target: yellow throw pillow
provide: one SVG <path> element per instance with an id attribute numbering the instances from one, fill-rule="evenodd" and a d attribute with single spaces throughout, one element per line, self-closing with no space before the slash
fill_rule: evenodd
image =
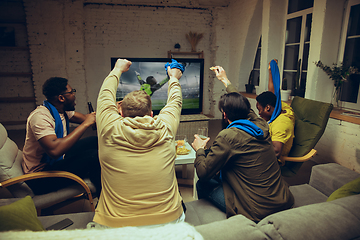
<path id="1" fill-rule="evenodd" d="M 21 230 L 25 230 L 40 231 L 44 230 L 44 229 L 40 221 L 37 217 L 36 209 L 33 201 L 30 196 L 26 196 L 26 197 L 10 204 L 0 207 L 0 231 Z"/>
<path id="2" fill-rule="evenodd" d="M 327 201 L 331 201 L 336 199 L 348 196 L 355 195 L 360 193 L 360 177 L 344 185 L 332 193 L 327 200 Z"/>

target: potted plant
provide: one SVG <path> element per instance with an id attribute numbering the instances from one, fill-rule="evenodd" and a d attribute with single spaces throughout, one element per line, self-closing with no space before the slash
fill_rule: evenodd
<path id="1" fill-rule="evenodd" d="M 284 101 L 288 101 L 291 93 L 291 90 L 288 90 L 287 81 L 287 80 L 285 77 L 282 81 L 281 90 L 280 89 L 281 95 L 281 100 Z"/>
<path id="2" fill-rule="evenodd" d="M 199 42 L 203 37 L 203 33 L 197 34 L 199 33 L 194 32 L 194 33 L 190 31 L 186 36 L 187 40 L 190 42 L 191 46 L 191 52 L 196 52 L 196 47 Z"/>
<path id="3" fill-rule="evenodd" d="M 359 74 L 358 70 L 356 67 L 350 66 L 346 67 L 342 61 L 339 66 L 335 63 L 332 64 L 332 67 L 325 65 L 319 60 L 319 61 L 315 62 L 315 65 L 323 70 L 329 77 L 331 79 L 334 81 L 334 88 L 333 99 L 337 105 L 335 106 L 339 106 L 339 102 L 340 98 L 341 90 L 343 83 L 343 82 L 347 81 L 350 75 L 355 74 Z"/>
<path id="4" fill-rule="evenodd" d="M 246 93 L 253 93 L 254 85 L 254 70 L 252 70 L 249 77 L 248 82 L 248 84 L 245 84 L 246 89 Z"/>

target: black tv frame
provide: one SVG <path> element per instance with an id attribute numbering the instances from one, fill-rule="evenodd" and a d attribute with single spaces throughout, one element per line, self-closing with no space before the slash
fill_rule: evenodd
<path id="1" fill-rule="evenodd" d="M 204 59 L 196 58 L 172 58 L 179 62 L 186 63 L 186 68 L 179 82 L 182 86 L 183 100 L 183 106 L 181 114 L 185 115 L 194 114 L 201 114 L 203 109 L 203 96 L 204 74 Z M 146 80 L 146 76 L 153 75 L 162 76 L 157 78 L 158 83 L 159 82 L 166 77 L 166 74 L 164 66 L 166 62 L 171 62 L 171 58 L 132 58 L 120 57 L 120 58 L 129 60 L 133 63 L 128 72 L 123 73 L 120 79 L 119 87 L 122 84 L 127 84 L 129 89 L 131 87 L 132 89 L 119 94 L 117 93 L 117 100 L 120 100 L 129 92 L 140 89 L 140 85 L 136 77 L 135 70 L 139 67 L 138 65 L 142 63 L 156 63 L 150 72 L 147 70 L 140 74 L 143 80 Z M 186 99 L 195 99 L 190 97 L 196 95 L 197 93 L 198 105 L 195 107 L 186 108 L 184 101 Z M 157 96 L 161 91 L 164 96 L 164 90 L 167 93 L 168 84 L 166 84 L 152 95 L 152 102 L 154 103 L 159 96 Z M 112 70 L 116 62 L 119 57 L 111 57 L 111 68 Z M 153 110 L 155 115 L 159 113 L 161 109 L 154 109 L 157 106 L 153 106 Z M 196 90 L 190 87 L 185 87 L 188 85 L 193 85 L 196 84 Z M 167 98 L 167 94 L 166 95 L 165 104 Z M 159 98 L 163 100 L 163 97 Z"/>

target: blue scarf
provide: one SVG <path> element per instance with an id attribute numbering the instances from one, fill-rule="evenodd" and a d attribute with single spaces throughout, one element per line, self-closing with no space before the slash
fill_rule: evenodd
<path id="1" fill-rule="evenodd" d="M 276 97 L 276 101 L 275 108 L 270 119 L 268 123 L 270 123 L 273 121 L 280 115 L 282 106 L 281 103 L 280 84 L 280 76 L 278 66 L 275 60 L 272 60 L 270 63 L 271 70 L 274 88 L 274 93 Z"/>
<path id="2" fill-rule="evenodd" d="M 55 131 L 57 138 L 63 138 L 64 132 L 63 125 L 61 120 L 60 115 L 56 108 L 50 103 L 46 100 L 43 103 L 44 106 L 48 109 L 55 120 Z M 53 159 L 45 153 L 43 157 L 42 162 L 46 162 L 47 164 L 51 165 L 58 161 L 63 159 L 63 156 L 61 156 L 57 159 Z M 69 121 L 66 113 L 64 113 L 64 114 L 66 121 L 66 128 L 68 134 L 69 132 Z"/>
<path id="3" fill-rule="evenodd" d="M 256 125 L 252 122 L 248 120 L 242 119 L 234 121 L 232 123 L 227 126 L 227 128 L 229 128 L 234 127 L 244 131 L 254 137 L 258 139 L 262 139 L 264 138 L 264 134 L 263 130 Z"/>
<path id="4" fill-rule="evenodd" d="M 165 64 L 166 75 L 167 74 L 168 76 L 167 69 L 169 65 L 171 69 L 173 68 L 177 68 L 181 70 L 182 74 L 185 70 L 185 66 L 177 62 L 176 60 L 172 59 L 172 63 L 169 63 L 169 62 Z"/>

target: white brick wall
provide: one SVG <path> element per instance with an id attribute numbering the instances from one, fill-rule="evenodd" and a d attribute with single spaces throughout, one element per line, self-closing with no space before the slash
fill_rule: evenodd
<path id="1" fill-rule="evenodd" d="M 359 139 L 360 133 L 360 127 L 359 125 L 335 119 L 330 118 L 323 136 L 319 141 L 315 148 L 318 152 L 314 159 L 315 162 L 320 163 L 335 162 L 348 168 L 355 171 L 360 172 L 360 143 Z"/>
<path id="2" fill-rule="evenodd" d="M 182 9 L 175 7 L 156 8 L 154 7 L 132 6 L 85 5 L 85 38 L 86 76 L 89 89 L 90 101 L 96 104 L 96 98 L 102 82 L 110 70 L 110 57 L 124 57 L 163 58 L 167 58 L 167 51 L 174 50 L 175 43 L 180 43 L 181 47 L 181 51 L 191 51 L 191 46 L 184 35 L 190 31 L 204 34 L 204 38 L 199 43 L 197 47 L 198 51 L 204 51 L 205 59 L 205 69 L 209 69 L 210 49 L 210 38 L 212 19 L 211 10 L 195 9 Z M 210 106 L 207 92 L 205 92 L 204 113 L 210 113 Z M 205 76 L 204 89 L 209 89 L 209 79 Z"/>
<path id="3" fill-rule="evenodd" d="M 267 1 L 230 1 L 229 7 L 216 5 L 201 8 L 198 0 L 194 5 L 189 1 L 157 1 L 143 0 L 147 5 L 132 6 L 115 4 L 113 3 L 125 3 L 132 4 L 136 1 L 104 0 L 39 0 L 35 1 L 24 0 L 27 17 L 29 39 L 33 76 L 35 84 L 35 93 L 38 103 L 42 103 L 43 97 L 41 91 L 42 84 L 48 77 L 59 76 L 69 78 L 71 86 L 77 89 L 77 111 L 86 112 L 86 101 L 92 101 L 95 106 L 100 85 L 110 70 L 110 57 L 167 57 L 167 51 L 172 50 L 175 43 L 179 42 L 182 46 L 181 51 L 190 51 L 191 47 L 184 35 L 190 31 L 204 33 L 204 37 L 196 48 L 205 52 L 204 113 L 210 114 L 220 118 L 217 108 L 217 101 L 224 92 L 224 87 L 207 68 L 213 65 L 224 65 L 230 79 L 239 89 L 243 89 L 252 68 L 253 61 L 252 48 L 255 53 L 258 42 L 258 35 L 262 33 L 256 31 L 261 20 L 257 13 L 262 2 L 268 7 Z M 324 139 L 330 134 L 337 146 L 342 146 L 344 141 L 346 147 L 338 153 L 353 151 L 345 157 L 337 154 L 331 155 L 336 159 L 331 159 L 326 156 L 323 161 L 334 161 L 359 171 L 359 147 L 355 138 L 351 137 L 352 141 L 347 140 L 353 128 L 357 135 L 358 127 L 350 124 L 346 128 L 346 133 L 342 132 L 342 125 L 329 123 L 329 127 L 324 135 Z M 266 70 L 266 62 L 272 58 L 271 54 L 279 48 L 273 48 L 272 43 L 282 41 L 276 37 L 263 44 L 267 55 L 262 60 L 262 70 Z M 324 149 L 331 147 L 333 142 L 324 142 Z M 164 4 L 164 7 L 150 7 L 150 2 L 159 5 Z M 270 1 L 281 5 L 285 0 Z M 282 32 L 282 25 L 275 29 Z M 319 148 L 319 156 L 323 154 Z M 320 143 L 325 141 L 321 138 Z"/>

